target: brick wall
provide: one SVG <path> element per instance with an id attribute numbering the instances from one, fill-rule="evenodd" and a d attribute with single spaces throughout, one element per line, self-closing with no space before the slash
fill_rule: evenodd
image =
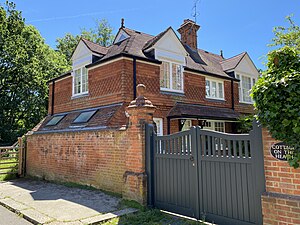
<path id="1" fill-rule="evenodd" d="M 280 161 L 276 159 L 271 155 L 270 150 L 272 145 L 279 142 L 271 137 L 269 133 L 266 129 L 263 129 L 263 139 L 264 161 L 265 172 L 266 186 L 266 193 L 262 197 L 263 214 L 264 218 L 264 224 L 300 224 L 300 169 L 294 169 L 285 161 Z"/>
<path id="2" fill-rule="evenodd" d="M 153 123 L 153 114 L 156 108 L 149 101 L 145 106 L 145 100 L 142 94 L 145 87 L 139 87 L 139 98 L 131 103 L 125 110 L 130 114 L 127 129 L 115 130 L 110 129 L 93 131 L 51 132 L 47 132 L 41 133 L 37 132 L 27 136 L 27 156 L 26 161 L 27 171 L 27 175 L 38 177 L 43 179 L 64 182 L 73 182 L 87 185 L 91 185 L 97 188 L 121 194 L 125 198 L 145 204 L 147 197 L 147 189 L 145 167 L 145 123 Z"/>
<path id="3" fill-rule="evenodd" d="M 66 112 L 74 110 L 87 108 L 94 107 L 116 103 L 124 101 L 125 97 L 125 93 L 122 93 L 122 91 L 127 90 L 125 87 L 124 80 L 122 77 L 126 60 L 122 59 L 117 61 L 89 70 L 89 81 L 89 91 L 88 96 L 76 98 L 72 98 L 72 77 L 70 76 L 57 81 L 55 83 L 54 113 Z M 50 85 L 49 94 L 49 108 L 48 113 L 51 113 L 51 109 L 52 85 Z"/>
<path id="4" fill-rule="evenodd" d="M 126 169 L 124 154 L 128 145 L 128 135 L 126 131 L 106 130 L 101 131 L 73 132 L 31 135 L 27 137 L 27 174 L 48 180 L 67 181 L 90 185 L 94 186 L 98 188 L 122 194 L 123 180 L 123 175 Z"/>
<path id="5" fill-rule="evenodd" d="M 124 106 L 128 106 L 133 97 L 133 60 L 128 58 L 123 58 L 94 68 L 89 71 L 89 93 L 87 97 L 72 98 L 72 77 L 70 76 L 56 82 L 55 89 L 54 113 L 58 113 L 110 104 L 120 102 L 124 102 Z M 184 72 L 184 94 L 180 94 L 168 93 L 160 91 L 160 64 L 144 62 L 137 60 L 136 68 L 137 76 L 137 83 L 142 83 L 147 86 L 146 95 L 158 108 L 153 117 L 164 118 L 164 133 L 166 133 L 167 127 L 166 117 L 176 102 L 183 102 L 193 104 L 198 104 L 228 108 L 232 107 L 231 81 L 224 79 L 225 101 L 207 99 L 205 96 L 205 76 L 190 72 Z M 238 88 L 238 83 L 234 81 L 234 103 L 236 111 L 243 113 L 253 113 L 253 105 L 243 104 L 239 103 Z M 49 114 L 51 111 L 52 83 L 49 86 Z M 123 119 L 120 125 L 123 125 L 125 120 Z"/>

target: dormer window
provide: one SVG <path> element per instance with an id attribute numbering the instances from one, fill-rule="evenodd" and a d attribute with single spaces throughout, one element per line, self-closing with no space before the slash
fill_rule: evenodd
<path id="1" fill-rule="evenodd" d="M 238 74 L 236 74 L 236 78 L 240 80 L 238 88 L 239 88 L 239 94 L 240 102 L 244 103 L 248 103 L 252 104 L 253 102 L 252 97 L 251 99 L 250 94 L 251 90 L 255 83 L 256 79 L 252 77 Z"/>
<path id="2" fill-rule="evenodd" d="M 85 94 L 89 93 L 88 92 L 88 72 L 86 68 L 84 67 L 80 67 L 82 68 L 75 69 L 73 73 L 73 95 L 75 96 Z"/>
<path id="3" fill-rule="evenodd" d="M 168 91 L 179 92 L 183 92 L 183 72 L 182 65 L 173 62 L 167 61 L 163 61 L 161 66 L 160 73 L 160 86 L 161 90 Z"/>

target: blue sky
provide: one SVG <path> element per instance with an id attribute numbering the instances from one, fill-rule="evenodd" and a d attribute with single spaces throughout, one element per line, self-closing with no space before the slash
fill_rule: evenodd
<path id="1" fill-rule="evenodd" d="M 89 28 L 95 26 L 95 19 L 99 19 L 106 18 L 114 29 L 115 34 L 120 26 L 120 19 L 125 17 L 125 26 L 129 28 L 135 29 L 149 34 L 156 35 L 171 25 L 175 31 L 182 24 L 183 20 L 188 18 L 193 19 L 192 14 L 192 10 L 195 0 L 184 0 L 186 1 L 172 0 L 163 1 L 161 0 L 132 0 L 128 1 L 120 0 L 103 1 L 53 0 L 49 1 L 33 0 L 14 0 L 17 5 L 17 9 L 22 11 L 27 23 L 34 25 L 45 39 L 46 43 L 55 48 L 57 37 L 61 37 L 68 32 L 75 34 L 80 33 L 80 28 L 84 27 Z M 244 51 L 248 52 L 258 68 L 264 68 L 262 63 L 265 59 L 264 57 L 270 49 L 266 46 L 271 40 L 273 36 L 272 30 L 274 26 L 283 25 L 287 25 L 284 17 L 293 13 L 295 22 L 300 25 L 300 4 L 299 0 L 253 0 L 249 1 L 233 0 L 219 1 L 221 0 L 200 0 L 197 5 L 198 13 L 197 22 L 201 27 L 198 33 L 198 47 L 205 50 L 217 53 L 222 49 L 226 58 L 228 58 Z M 0 0 L 1 4 L 6 1 Z"/>

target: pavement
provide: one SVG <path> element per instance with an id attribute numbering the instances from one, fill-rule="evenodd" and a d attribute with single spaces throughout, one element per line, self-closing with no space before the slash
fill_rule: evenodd
<path id="1" fill-rule="evenodd" d="M 42 181 L 27 179 L 18 179 L 8 182 L 0 182 L 0 205 L 1 205 L 20 215 L 34 224 L 61 225 L 78 225 L 93 224 L 101 222 L 130 213 L 136 212 L 138 210 L 131 208 L 120 208 L 120 204 L 121 199 L 113 196 L 108 195 L 100 191 L 66 187 L 67 186 Z"/>

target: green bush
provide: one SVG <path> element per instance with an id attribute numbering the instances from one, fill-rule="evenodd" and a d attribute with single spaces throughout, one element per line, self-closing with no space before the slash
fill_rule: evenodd
<path id="1" fill-rule="evenodd" d="M 273 32 L 275 36 L 272 40 L 270 46 L 279 48 L 268 53 L 267 70 L 263 72 L 261 77 L 253 88 L 252 91 L 252 96 L 255 101 L 255 106 L 258 112 L 256 116 L 259 121 L 269 130 L 273 138 L 283 141 L 287 144 L 295 148 L 294 154 L 292 156 L 288 156 L 288 160 L 291 166 L 298 169 L 300 161 L 300 27 L 294 23 L 291 16 L 285 17 L 290 25 L 287 27 L 279 26 L 274 28 Z"/>

